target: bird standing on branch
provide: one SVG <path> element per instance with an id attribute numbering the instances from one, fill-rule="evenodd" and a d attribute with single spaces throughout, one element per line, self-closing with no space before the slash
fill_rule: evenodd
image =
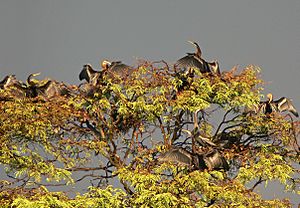
<path id="1" fill-rule="evenodd" d="M 273 112 L 277 112 L 280 113 L 286 111 L 288 111 L 297 117 L 299 117 L 299 115 L 291 100 L 285 97 L 281 97 L 280 99 L 274 101 L 273 98 L 273 96 L 270 92 L 267 96 L 268 100 L 260 103 L 256 111 L 256 113 L 261 112 L 265 114 L 269 114 Z"/>
<path id="2" fill-rule="evenodd" d="M 217 61 L 209 62 L 205 61 L 202 57 L 202 52 L 199 45 L 195 42 L 191 41 L 187 41 L 192 44 L 196 47 L 196 52 L 194 53 L 187 53 L 187 55 L 182 58 L 181 58 L 176 62 L 175 67 L 181 70 L 181 72 L 182 72 L 190 76 L 194 76 L 194 68 L 199 69 L 200 72 L 203 73 L 213 73 L 220 74 L 219 65 Z"/>

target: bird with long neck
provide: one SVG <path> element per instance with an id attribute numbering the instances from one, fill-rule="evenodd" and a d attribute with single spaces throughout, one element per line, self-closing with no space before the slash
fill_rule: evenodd
<path id="1" fill-rule="evenodd" d="M 39 82 L 37 80 L 33 80 L 33 77 L 35 77 L 39 75 L 40 75 L 40 71 L 39 73 L 34 73 L 29 75 L 27 79 L 27 83 L 29 86 L 33 86 L 37 84 Z"/>
<path id="2" fill-rule="evenodd" d="M 87 64 L 83 65 L 83 66 L 82 70 L 79 75 L 79 79 L 80 81 L 84 79 L 89 83 L 91 83 L 94 78 L 98 75 L 100 74 L 100 72 L 93 69 L 92 65 L 90 64 Z"/>
<path id="3" fill-rule="evenodd" d="M 273 100 L 273 94 L 272 93 L 268 93 L 267 96 L 269 105 Z"/>
<path id="4" fill-rule="evenodd" d="M 273 96 L 270 92 L 267 96 L 268 100 L 260 103 L 258 110 L 258 112 L 262 112 L 265 114 L 270 114 L 273 112 L 282 113 L 280 112 L 288 111 L 295 115 L 297 117 L 299 117 L 299 115 L 293 104 L 291 100 L 285 97 L 281 97 L 280 99 L 274 101 L 273 98 Z"/>
<path id="5" fill-rule="evenodd" d="M 192 44 L 196 47 L 196 52 L 194 54 L 196 57 L 201 58 L 202 54 L 202 52 L 199 45 L 195 42 L 193 41 L 187 41 Z"/>

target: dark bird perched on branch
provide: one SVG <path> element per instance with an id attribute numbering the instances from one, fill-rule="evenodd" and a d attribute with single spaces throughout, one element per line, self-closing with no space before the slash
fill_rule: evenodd
<path id="1" fill-rule="evenodd" d="M 133 72 L 133 68 L 132 67 L 125 64 L 120 61 L 109 62 L 108 60 L 103 60 L 101 64 L 102 67 L 105 72 L 109 75 L 113 77 L 119 76 L 120 78 L 124 78 L 128 76 Z"/>
<path id="2" fill-rule="evenodd" d="M 70 93 L 70 91 L 66 85 L 62 83 L 60 83 L 54 80 L 49 80 L 45 83 L 42 83 L 42 81 L 34 80 L 33 81 L 33 77 L 40 75 L 40 73 L 35 73 L 37 74 L 30 74 L 27 79 L 27 88 L 26 95 L 33 98 L 38 96 L 42 96 L 46 98 L 52 98 L 56 96 L 60 96 L 69 95 Z"/>
<path id="3" fill-rule="evenodd" d="M 210 139 L 201 135 L 200 130 L 200 128 L 198 122 L 198 112 L 201 110 L 198 110 L 194 112 L 193 118 L 194 124 L 194 128 L 192 132 L 191 132 L 187 130 L 183 130 L 187 133 L 188 133 L 192 140 L 192 149 L 193 153 L 196 153 L 199 157 L 200 168 L 202 165 L 210 170 L 215 169 L 220 169 L 229 170 L 229 166 L 226 160 L 222 155 L 218 149 L 220 149 L 221 148 Z M 195 150 L 197 149 L 194 147 L 198 144 L 200 147 L 200 152 Z"/>
<path id="4" fill-rule="evenodd" d="M 175 163 L 181 165 L 187 166 L 190 168 L 200 170 L 208 169 L 209 170 L 216 170 L 223 169 L 227 171 L 229 168 L 228 164 L 225 158 L 216 150 L 215 149 L 211 149 L 208 151 L 200 153 L 193 153 L 183 148 L 174 147 L 169 150 L 158 157 L 158 161 L 163 162 L 170 162 Z"/>
<path id="5" fill-rule="evenodd" d="M 0 83 L 0 89 L 7 89 L 11 86 L 13 86 L 17 85 L 21 86 L 22 84 L 17 80 L 15 75 L 7 75 Z"/>
<path id="6" fill-rule="evenodd" d="M 185 89 L 189 89 L 191 83 L 191 79 L 189 79 L 195 77 L 195 69 L 197 69 L 202 73 L 207 73 L 215 75 L 220 75 L 219 63 L 217 61 L 209 62 L 205 61 L 202 57 L 202 52 L 199 46 L 196 42 L 191 41 L 187 41 L 192 44 L 196 47 L 196 52 L 194 53 L 187 53 L 187 55 L 181 58 L 176 62 L 174 66 L 175 68 L 175 77 L 177 77 L 180 81 L 181 79 L 181 83 L 177 88 L 175 92 L 172 93 L 172 99 L 176 99 L 176 92 L 180 92 Z"/>
<path id="7" fill-rule="evenodd" d="M 87 64 L 83 65 L 83 66 L 82 70 L 79 75 L 79 80 L 81 81 L 85 79 L 88 83 L 92 83 L 92 82 L 97 80 L 101 75 L 101 72 L 99 71 L 94 70 L 91 64 Z"/>
<path id="8" fill-rule="evenodd" d="M 0 83 L 0 89 L 6 90 L 11 92 L 10 93 L 14 96 L 18 98 L 22 98 L 25 97 L 27 89 L 27 87 L 24 83 L 17 80 L 15 75 L 7 75 Z"/>
<path id="9" fill-rule="evenodd" d="M 189 134 L 192 140 L 192 153 L 183 148 L 174 147 L 160 156 L 158 160 L 163 162 L 167 161 L 170 162 L 174 162 L 182 165 L 186 165 L 195 169 L 204 170 L 202 169 L 216 170 L 220 169 L 229 170 L 229 166 L 226 160 L 217 149 L 219 147 L 214 143 L 210 139 L 200 135 L 197 117 L 198 111 L 194 112 L 194 128 L 193 133 L 187 130 L 183 130 Z M 195 146 L 197 142 L 201 146 L 200 150 L 196 150 Z"/>
<path id="10" fill-rule="evenodd" d="M 81 83 L 79 86 L 84 94 L 87 96 L 92 97 L 97 91 L 97 87 L 99 84 L 103 84 L 103 74 L 104 70 L 98 71 L 94 70 L 91 64 L 85 64 L 82 69 L 79 75 L 79 79 L 81 80 L 85 80 L 88 82 L 84 83 Z"/>
<path id="11" fill-rule="evenodd" d="M 163 162 L 174 162 L 180 165 L 193 166 L 194 163 L 193 160 L 194 159 L 192 153 L 183 148 L 179 148 L 173 147 L 175 148 L 172 148 L 168 151 L 164 153 L 158 157 L 158 161 Z"/>
<path id="12" fill-rule="evenodd" d="M 256 113 L 261 112 L 265 114 L 269 114 L 273 112 L 277 112 L 282 113 L 280 112 L 288 111 L 295 115 L 297 117 L 299 117 L 299 115 L 293 104 L 291 100 L 285 97 L 281 97 L 280 99 L 274 101 L 273 98 L 273 96 L 270 92 L 267 96 L 268 100 L 260 103 L 256 109 Z"/>
<path id="13" fill-rule="evenodd" d="M 201 73 L 213 73 L 220 74 L 219 65 L 217 61 L 210 62 L 206 62 L 202 57 L 202 52 L 199 46 L 196 42 L 190 41 L 188 41 L 188 42 L 193 44 L 196 48 L 196 52 L 194 53 L 187 53 L 187 55 L 177 61 L 175 65 L 176 68 L 181 70 L 181 72 L 190 76 L 194 76 L 194 68 L 198 68 Z"/>

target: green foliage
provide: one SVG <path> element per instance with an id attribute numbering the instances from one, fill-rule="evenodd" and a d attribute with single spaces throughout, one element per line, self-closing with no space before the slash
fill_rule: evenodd
<path id="1" fill-rule="evenodd" d="M 124 79 L 104 76 L 99 85 L 95 86 L 95 93 L 91 96 L 86 95 L 77 88 L 72 96 L 68 97 L 61 96 L 54 99 L 34 98 L 17 98 L 12 90 L 1 90 L 0 95 L 0 163 L 4 166 L 9 179 L 0 181 L 0 207 L 159 207 L 291 207 L 290 201 L 282 199 L 265 200 L 254 191 L 258 184 L 276 180 L 283 184 L 287 191 L 293 191 L 299 194 L 299 168 L 295 164 L 300 162 L 297 141 L 299 133 L 299 122 L 292 121 L 287 117 L 274 113 L 268 115 L 244 112 L 244 108 L 251 109 L 260 102 L 263 81 L 258 78 L 259 69 L 251 65 L 239 73 L 236 68 L 218 75 L 200 73 L 195 69 L 195 77 L 178 77 L 168 66 L 156 67 L 145 61 L 131 76 Z M 231 167 L 229 171 L 219 170 L 197 170 L 175 164 L 158 162 L 157 157 L 163 150 L 179 144 L 192 148 L 190 139 L 184 134 L 183 129 L 194 130 L 196 121 L 199 128 L 199 132 L 218 145 L 220 151 Z M 69 193 L 48 191 L 48 186 L 67 187 L 71 183 L 73 187 L 84 181 L 96 181 L 85 194 L 76 193 L 73 199 Z M 197 122 L 191 115 L 200 110 L 202 114 Z M 222 119 L 218 126 L 213 119 L 216 114 Z M 117 182 L 121 189 L 111 186 Z M 254 186 L 248 187 L 254 182 Z"/>

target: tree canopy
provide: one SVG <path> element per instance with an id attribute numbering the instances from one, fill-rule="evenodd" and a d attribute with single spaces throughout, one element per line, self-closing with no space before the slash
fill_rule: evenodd
<path id="1" fill-rule="evenodd" d="M 264 200 L 261 195 L 255 192 L 257 185 L 275 180 L 284 185 L 286 190 L 300 194 L 299 167 L 300 149 L 297 140 L 299 136 L 299 121 L 292 115 L 275 111 L 268 113 L 257 110 L 264 99 L 262 92 L 265 83 L 259 78 L 260 68 L 251 65 L 243 69 L 233 69 L 220 73 L 202 73 L 197 68 L 193 68 L 193 76 L 188 73 L 181 73 L 174 67 L 164 62 L 154 62 L 142 61 L 128 74 L 120 74 L 100 73 L 96 81 L 79 86 L 64 85 L 69 93 L 47 96 L 43 86 L 52 84 L 46 80 L 23 84 L 23 88 L 15 86 L 0 89 L 0 138 L 1 142 L 0 161 L 4 168 L 7 176 L 0 181 L 0 207 L 234 207 L 289 207 L 292 203 L 287 199 Z M 197 168 L 192 158 L 190 166 L 174 161 L 161 161 L 160 158 L 173 148 L 182 148 L 192 155 L 198 155 L 197 160 L 203 159 L 204 167 Z M 210 167 L 205 159 L 207 149 L 215 149 L 226 161 L 229 169 Z M 76 187 L 76 191 L 68 191 L 67 187 Z"/>

